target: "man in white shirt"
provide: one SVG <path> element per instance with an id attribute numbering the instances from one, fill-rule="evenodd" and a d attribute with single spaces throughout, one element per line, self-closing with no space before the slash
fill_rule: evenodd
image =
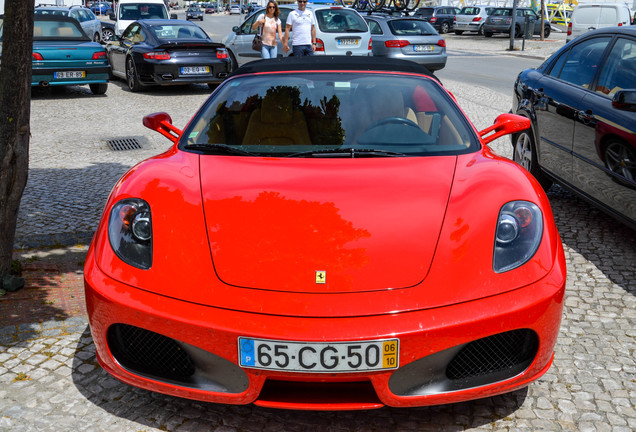
<path id="1" fill-rule="evenodd" d="M 294 56 L 308 56 L 313 55 L 316 44 L 316 39 L 315 20 L 312 12 L 306 9 L 307 0 L 297 0 L 298 5 L 298 9 L 290 12 L 287 18 L 284 38 L 283 43 L 283 49 L 286 54 L 290 49 L 288 44 L 290 31 L 293 31 L 292 38 L 292 48 Z"/>

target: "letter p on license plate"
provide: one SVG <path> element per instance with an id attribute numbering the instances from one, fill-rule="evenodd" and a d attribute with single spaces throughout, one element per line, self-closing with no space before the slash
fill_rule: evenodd
<path id="1" fill-rule="evenodd" d="M 366 341 L 336 342 L 298 342 L 258 339 L 238 337 L 239 363 L 240 367 L 297 372 L 340 373 L 396 369 L 399 365 L 399 339 L 393 339 Z"/>

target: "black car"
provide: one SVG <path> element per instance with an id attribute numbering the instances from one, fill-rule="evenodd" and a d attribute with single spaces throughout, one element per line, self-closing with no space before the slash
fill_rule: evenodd
<path id="1" fill-rule="evenodd" d="M 204 17 L 204 12 L 198 7 L 189 7 L 186 12 L 186 20 L 197 19 L 203 21 Z"/>
<path id="2" fill-rule="evenodd" d="M 198 26 L 185 20 L 142 20 L 134 22 L 126 29 L 120 37 L 115 37 L 107 44 L 106 48 L 113 75 L 125 79 L 131 91 L 138 91 L 149 85 L 163 85 L 205 83 L 212 87 L 224 80 L 231 71 L 231 63 L 225 45 L 215 42 Z"/>
<path id="3" fill-rule="evenodd" d="M 532 120 L 532 128 L 513 136 L 513 159 L 530 171 L 546 189 L 555 181 L 591 202 L 634 229 L 636 223 L 636 27 L 607 28 L 589 32 L 567 44 L 539 67 L 521 72 L 514 85 L 512 112 L 526 116 Z"/>
<path id="4" fill-rule="evenodd" d="M 437 6 L 433 7 L 423 7 L 416 10 L 413 15 L 418 18 L 428 22 L 441 34 L 447 33 L 452 30 L 454 25 L 455 15 L 460 12 L 460 8 L 449 6 Z"/>
<path id="5" fill-rule="evenodd" d="M 491 37 L 496 33 L 505 34 L 510 34 L 511 30 L 514 31 L 514 37 L 518 38 L 529 35 L 541 35 L 542 29 L 540 16 L 531 8 L 515 8 L 514 24 L 512 19 L 513 11 L 513 7 L 496 8 L 490 13 L 482 27 L 484 36 Z M 545 20 L 543 24 L 543 36 L 547 38 L 551 32 L 551 26 L 549 20 Z"/>

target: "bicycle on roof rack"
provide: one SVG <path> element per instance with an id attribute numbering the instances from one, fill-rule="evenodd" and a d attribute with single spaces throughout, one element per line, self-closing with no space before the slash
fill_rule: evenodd
<path id="1" fill-rule="evenodd" d="M 359 11 L 380 11 L 385 7 L 390 9 L 392 8 L 398 11 L 405 11 L 409 12 L 418 8 L 421 0 L 340 0 L 340 3 L 344 6 L 353 8 Z"/>

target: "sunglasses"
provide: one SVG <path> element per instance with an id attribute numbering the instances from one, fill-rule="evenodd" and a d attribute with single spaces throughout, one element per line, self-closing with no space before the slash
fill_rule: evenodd
<path id="1" fill-rule="evenodd" d="M 297 1 L 299 4 L 303 3 L 307 3 L 307 0 L 299 0 Z"/>

